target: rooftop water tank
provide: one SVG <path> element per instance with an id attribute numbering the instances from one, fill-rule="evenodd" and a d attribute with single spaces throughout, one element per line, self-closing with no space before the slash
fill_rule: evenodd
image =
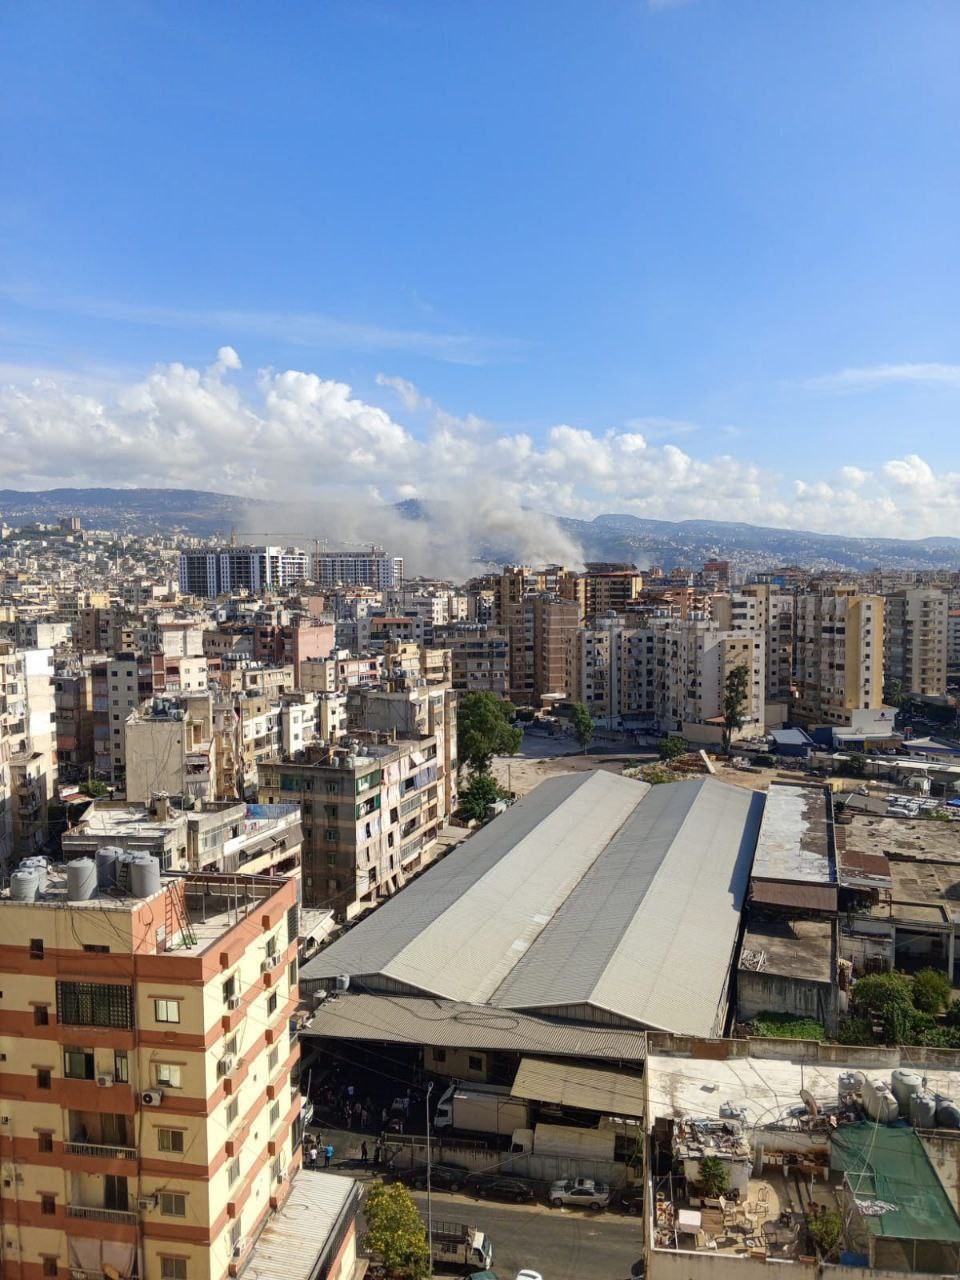
<path id="1" fill-rule="evenodd" d="M 937 1095 L 936 1122 L 938 1127 L 950 1129 L 960 1129 L 960 1108 L 949 1098 Z"/>
<path id="2" fill-rule="evenodd" d="M 98 887 L 105 890 L 115 888 L 117 883 L 116 870 L 117 859 L 122 850 L 114 846 L 104 846 L 96 850 L 97 877 Z"/>
<path id="3" fill-rule="evenodd" d="M 11 875 L 10 882 L 10 898 L 17 901 L 34 901 L 38 895 L 40 880 L 39 874 L 35 867 L 15 870 Z"/>
<path id="4" fill-rule="evenodd" d="M 20 865 L 20 869 L 25 870 L 35 870 L 39 878 L 39 891 L 42 892 L 46 889 L 49 876 L 49 864 L 47 858 L 36 855 L 27 858 L 22 861 Z"/>
<path id="5" fill-rule="evenodd" d="M 879 1123 L 888 1124 L 896 1120 L 899 1113 L 898 1103 L 886 1081 L 867 1077 L 864 1082 L 862 1092 L 864 1109 L 869 1117 Z"/>
<path id="6" fill-rule="evenodd" d="M 161 875 L 159 861 L 149 854 L 141 853 L 133 856 L 130 866 L 130 891 L 136 898 L 147 898 L 161 890 Z"/>
<path id="7" fill-rule="evenodd" d="M 96 896 L 97 888 L 97 867 L 95 861 L 90 858 L 79 858 L 67 863 L 67 893 L 68 901 L 73 902 L 87 901 Z"/>
<path id="8" fill-rule="evenodd" d="M 128 894 L 132 892 L 131 888 L 130 869 L 134 855 L 124 851 L 119 851 L 116 858 L 115 867 L 116 886 L 121 893 Z"/>
<path id="9" fill-rule="evenodd" d="M 897 1068 L 891 1072 L 891 1083 L 892 1091 L 902 1113 L 906 1114 L 909 1108 L 909 1101 L 910 1097 L 922 1091 L 922 1080 L 918 1072 L 905 1068 Z"/>
<path id="10" fill-rule="evenodd" d="M 931 1128 L 935 1126 L 937 1106 L 934 1095 L 923 1093 L 911 1095 L 909 1102 L 909 1118 L 912 1125 L 919 1128 Z"/>

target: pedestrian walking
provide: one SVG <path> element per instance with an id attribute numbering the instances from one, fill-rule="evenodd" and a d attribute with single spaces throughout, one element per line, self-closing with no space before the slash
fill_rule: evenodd
<path id="1" fill-rule="evenodd" d="M 368 1163 L 368 1149 L 366 1141 L 362 1141 L 360 1149 L 362 1163 L 365 1165 Z"/>
<path id="2" fill-rule="evenodd" d="M 324 1147 L 324 1168 L 329 1168 L 334 1153 L 334 1149 L 332 1145 L 328 1144 Z"/>
<path id="3" fill-rule="evenodd" d="M 377 1141 L 374 1148 L 373 1161 L 375 1168 L 380 1166 L 382 1158 L 382 1148 L 380 1142 Z"/>
<path id="4" fill-rule="evenodd" d="M 308 1167 L 315 1170 L 319 1157 L 319 1151 L 316 1145 L 312 1144 L 309 1149 L 307 1157 L 308 1161 Z"/>

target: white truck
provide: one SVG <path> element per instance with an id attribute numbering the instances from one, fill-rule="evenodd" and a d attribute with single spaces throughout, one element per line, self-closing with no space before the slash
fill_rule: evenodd
<path id="1" fill-rule="evenodd" d="M 473 1226 L 451 1222 L 435 1221 L 433 1225 L 431 1254 L 433 1263 L 463 1268 L 465 1272 L 490 1271 L 493 1260 L 493 1244 L 484 1232 Z"/>
<path id="2" fill-rule="evenodd" d="M 518 1127 L 512 1135 L 511 1153 L 570 1158 L 595 1161 L 613 1161 L 615 1157 L 616 1132 L 613 1128 L 592 1129 L 545 1123 L 539 1123 L 534 1128 Z"/>
<path id="3" fill-rule="evenodd" d="M 455 1082 L 445 1091 L 438 1102 L 434 1118 L 434 1127 L 439 1132 L 449 1131 L 508 1136 L 516 1129 L 528 1125 L 530 1118 L 530 1107 L 527 1102 L 512 1097 L 507 1087 Z"/>

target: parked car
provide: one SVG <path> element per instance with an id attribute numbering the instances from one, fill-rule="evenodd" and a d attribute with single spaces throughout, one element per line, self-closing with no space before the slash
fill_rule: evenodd
<path id="1" fill-rule="evenodd" d="M 437 1162 L 430 1165 L 430 1181 L 432 1189 L 441 1189 L 456 1192 L 466 1185 L 471 1172 L 467 1167 L 453 1163 Z M 427 1183 L 427 1165 L 421 1165 L 401 1174 L 401 1180 L 411 1187 L 425 1190 Z"/>
<path id="2" fill-rule="evenodd" d="M 617 1200 L 617 1207 L 623 1212 L 630 1215 L 639 1215 L 643 1209 L 643 1194 L 640 1188 L 626 1189 L 621 1192 Z"/>
<path id="3" fill-rule="evenodd" d="M 596 1210 L 604 1208 L 610 1203 L 611 1195 L 610 1187 L 605 1183 L 591 1179 L 580 1178 L 555 1181 L 551 1184 L 548 1199 L 552 1207 L 560 1207 L 565 1205 L 587 1207 Z"/>
<path id="4" fill-rule="evenodd" d="M 531 1201 L 535 1198 L 534 1191 L 530 1184 L 521 1179 L 513 1177 L 487 1174 L 471 1175 L 467 1185 L 478 1197 L 523 1203 Z"/>

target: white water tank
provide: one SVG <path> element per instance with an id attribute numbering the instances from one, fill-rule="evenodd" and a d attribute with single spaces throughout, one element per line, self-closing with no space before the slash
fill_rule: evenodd
<path id="1" fill-rule="evenodd" d="M 130 865 L 130 891 L 136 898 L 147 898 L 160 891 L 161 887 L 161 875 L 159 863 L 157 859 L 148 854 L 141 853 L 133 855 Z"/>
<path id="2" fill-rule="evenodd" d="M 116 873 L 116 865 L 118 856 L 122 853 L 121 849 L 115 846 L 104 846 L 96 850 L 97 878 L 98 888 L 109 890 L 116 887 L 117 880 Z"/>
<path id="3" fill-rule="evenodd" d="M 134 855 L 124 851 L 119 851 L 117 855 L 114 870 L 115 870 L 116 886 L 121 893 L 128 894 L 132 892 L 131 885 L 131 875 L 130 870 Z"/>
<path id="4" fill-rule="evenodd" d="M 920 1093 L 911 1096 L 909 1102 L 909 1118 L 912 1125 L 919 1128 L 933 1128 L 936 1120 L 936 1099 L 932 1094 Z"/>
<path id="5" fill-rule="evenodd" d="M 12 872 L 10 880 L 10 898 L 16 901 L 34 901 L 38 895 L 40 880 L 39 874 L 36 868 L 21 869 Z"/>
<path id="6" fill-rule="evenodd" d="M 892 1091 L 898 1103 L 901 1113 L 906 1114 L 909 1109 L 909 1099 L 922 1091 L 922 1080 L 920 1075 L 911 1069 L 899 1068 L 892 1071 L 891 1076 L 891 1083 Z"/>
<path id="7" fill-rule="evenodd" d="M 35 870 L 39 878 L 39 893 L 45 891 L 48 882 L 49 870 L 49 864 L 47 858 L 36 855 L 27 858 L 22 861 L 20 865 L 20 869 L 25 870 Z"/>
<path id="8" fill-rule="evenodd" d="M 950 1129 L 960 1129 L 960 1110 L 952 1099 L 937 1095 L 936 1122 L 938 1127 Z"/>
<path id="9" fill-rule="evenodd" d="M 67 893 L 68 901 L 73 902 L 87 901 L 96 896 L 97 888 L 97 867 L 95 861 L 89 858 L 79 858 L 67 863 Z"/>
<path id="10" fill-rule="evenodd" d="M 862 1092 L 864 1109 L 869 1117 L 879 1123 L 888 1124 L 897 1119 L 899 1112 L 898 1104 L 889 1085 L 884 1080 L 867 1077 L 864 1081 Z"/>

